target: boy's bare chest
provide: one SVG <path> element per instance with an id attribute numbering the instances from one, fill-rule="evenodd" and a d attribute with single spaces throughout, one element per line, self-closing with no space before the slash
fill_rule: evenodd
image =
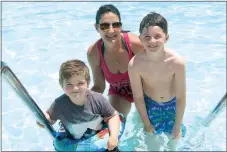
<path id="1" fill-rule="evenodd" d="M 172 65 L 168 64 L 149 64 L 149 66 L 148 64 L 146 68 L 144 65 L 141 73 L 142 78 L 146 81 L 151 82 L 149 83 L 161 81 L 163 82 L 167 82 L 171 81 L 174 75 L 174 73 L 175 73 L 173 68 Z"/>

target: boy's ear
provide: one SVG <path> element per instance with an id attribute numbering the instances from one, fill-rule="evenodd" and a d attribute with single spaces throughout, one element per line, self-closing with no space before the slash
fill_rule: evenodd
<path id="1" fill-rule="evenodd" d="M 140 36 L 139 34 L 139 38 L 142 43 L 142 41 L 141 34 Z"/>
<path id="2" fill-rule="evenodd" d="M 166 41 L 170 40 L 169 39 L 169 33 L 166 37 Z"/>
<path id="3" fill-rule="evenodd" d="M 90 82 L 89 80 L 87 83 L 88 88 L 89 88 Z"/>
<path id="4" fill-rule="evenodd" d="M 98 26 L 95 22 L 94 26 L 97 32 L 98 32 Z"/>

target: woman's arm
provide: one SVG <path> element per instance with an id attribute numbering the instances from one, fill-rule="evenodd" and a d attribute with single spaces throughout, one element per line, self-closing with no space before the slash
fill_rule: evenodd
<path id="1" fill-rule="evenodd" d="M 94 84 L 92 88 L 91 89 L 91 90 L 96 92 L 103 93 L 105 89 L 105 80 L 103 72 L 100 66 L 100 58 L 98 52 L 98 50 L 96 44 L 95 44 L 91 46 L 90 46 L 87 53 L 87 58 L 92 71 L 93 80 Z"/>

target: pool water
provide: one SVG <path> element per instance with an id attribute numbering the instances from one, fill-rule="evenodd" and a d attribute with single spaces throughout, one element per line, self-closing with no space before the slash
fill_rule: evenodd
<path id="1" fill-rule="evenodd" d="M 100 38 L 94 27 L 95 19 L 95 13 L 100 6 L 108 3 L 100 2 L 2 2 L 2 61 L 7 63 L 21 81 L 32 97 L 44 112 L 56 97 L 63 93 L 61 88 L 58 83 L 58 71 L 62 62 L 74 58 L 83 60 L 88 64 L 86 56 L 86 52 L 89 46 L 95 41 Z M 112 2 L 121 12 L 123 27 L 126 30 L 130 30 L 132 33 L 139 34 L 139 25 L 142 18 L 150 11 L 155 11 L 163 15 L 168 20 L 170 38 L 167 44 L 168 47 L 174 50 L 186 58 L 187 74 L 187 104 L 183 123 L 187 126 L 193 125 L 197 117 L 204 118 L 214 107 L 222 97 L 226 91 L 226 2 Z M 4 80 L 2 80 L 2 100 L 1 104 L 2 108 L 2 150 L 7 151 L 47 151 L 54 150 L 51 138 L 45 129 L 40 129 L 37 125 L 34 117 Z M 200 150 L 209 151 L 226 151 L 226 111 L 224 110 L 212 123 L 205 131 L 203 143 L 198 147 L 192 150 L 198 151 Z M 126 124 L 126 129 L 121 141 L 119 148 L 121 150 L 146 150 L 142 133 L 142 125 L 139 121 L 135 106 L 133 105 Z M 107 94 L 107 88 L 104 93 Z"/>

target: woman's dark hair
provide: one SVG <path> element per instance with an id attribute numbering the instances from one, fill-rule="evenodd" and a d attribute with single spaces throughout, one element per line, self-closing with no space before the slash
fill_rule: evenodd
<path id="1" fill-rule="evenodd" d="M 102 5 L 98 10 L 96 14 L 96 24 L 99 24 L 99 21 L 102 15 L 106 13 L 111 12 L 115 14 L 119 17 L 119 21 L 121 22 L 120 12 L 119 11 L 114 5 L 110 4 L 105 4 L 107 5 Z"/>

